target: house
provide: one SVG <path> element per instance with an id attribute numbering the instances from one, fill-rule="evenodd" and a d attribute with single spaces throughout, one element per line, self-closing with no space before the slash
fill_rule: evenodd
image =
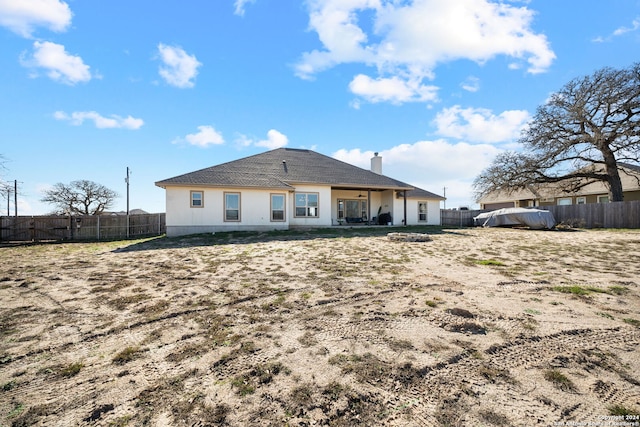
<path id="1" fill-rule="evenodd" d="M 478 200 L 481 209 L 492 210 L 513 207 L 529 207 L 594 203 L 609 203 L 608 187 L 602 182 L 595 182 L 585 186 L 574 192 L 567 193 L 561 189 L 559 185 L 550 184 L 532 185 L 528 188 L 511 192 L 494 192 Z M 622 182 L 624 199 L 626 201 L 640 200 L 640 166 L 624 163 L 619 163 L 619 171 Z"/>
<path id="2" fill-rule="evenodd" d="M 351 224 L 413 224 L 440 225 L 440 203 L 444 198 L 382 174 L 382 158 L 376 154 L 371 160 L 372 170 L 363 169 L 310 150 L 302 149 L 281 148 L 156 182 L 156 186 L 166 189 L 166 224 L 168 237 L 207 232 L 247 230 L 253 231 L 310 227 L 327 227 Z"/>
<path id="3" fill-rule="evenodd" d="M 128 212 L 124 211 L 106 211 L 102 213 L 102 215 L 121 216 L 126 216 Z M 145 215 L 149 214 L 149 213 L 142 209 L 131 209 L 129 212 L 130 215 Z"/>

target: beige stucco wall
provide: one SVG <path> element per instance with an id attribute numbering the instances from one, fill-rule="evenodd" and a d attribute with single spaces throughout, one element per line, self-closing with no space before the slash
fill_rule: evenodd
<path id="1" fill-rule="evenodd" d="M 209 232 L 222 231 L 253 230 L 257 231 L 262 230 L 285 229 L 289 227 L 289 218 L 291 214 L 292 198 L 286 191 L 277 190 L 225 189 L 194 187 L 166 187 L 166 213 L 167 235 L 171 236 Z M 233 192 L 240 193 L 240 221 L 224 221 L 224 192 Z M 285 221 L 270 221 L 270 194 L 285 194 L 286 205 L 285 210 Z M 191 190 L 204 192 L 203 207 L 190 207 Z"/>
<path id="2" fill-rule="evenodd" d="M 239 188 L 233 189 L 175 186 L 166 187 L 166 214 L 167 236 L 172 236 L 223 231 L 266 231 L 280 229 L 329 227 L 337 224 L 337 199 L 357 199 L 359 194 L 366 197 L 366 192 L 340 190 L 332 191 L 329 186 L 307 185 L 296 185 L 296 192 L 319 193 L 319 216 L 315 218 L 295 217 L 295 193 L 291 191 Z M 402 225 L 404 217 L 403 198 L 394 198 L 394 190 L 380 192 L 371 192 L 371 218 L 377 216 L 378 208 L 382 207 L 381 213 L 391 212 L 394 225 Z M 428 200 L 428 221 L 418 221 L 418 200 L 407 199 L 407 225 L 440 225 L 440 204 L 438 200 Z M 240 221 L 224 221 L 224 192 L 240 193 Z M 285 221 L 271 221 L 271 194 L 284 194 L 286 202 L 285 211 Z M 204 191 L 203 207 L 190 207 L 191 191 Z"/>
<path id="3" fill-rule="evenodd" d="M 419 200 L 407 199 L 407 225 L 441 225 L 440 206 L 440 200 Z M 419 202 L 427 202 L 427 221 L 419 221 L 418 216 L 419 212 L 418 207 Z"/>
<path id="4" fill-rule="evenodd" d="M 332 225 L 331 217 L 332 213 L 331 190 L 330 186 L 304 185 L 296 185 L 295 190 L 297 192 L 319 193 L 319 216 L 316 218 L 301 218 L 295 217 L 295 206 L 294 201 L 295 193 L 291 192 L 288 199 L 288 205 L 290 208 L 287 213 L 290 225 L 292 228 L 301 227 L 327 227 Z"/>
<path id="5" fill-rule="evenodd" d="M 242 188 L 228 189 L 193 187 L 166 187 L 166 213 L 167 235 L 172 236 L 221 231 L 259 231 L 300 227 L 323 227 L 332 225 L 332 199 L 330 186 L 297 185 L 296 192 L 303 192 L 318 193 L 319 199 L 319 216 L 315 218 L 305 218 L 295 217 L 295 193 L 281 190 L 253 189 Z M 240 221 L 224 221 L 224 192 L 240 193 Z M 285 194 L 286 205 L 285 210 L 285 221 L 271 221 L 270 195 L 275 194 Z M 190 207 L 191 191 L 204 191 L 203 207 Z"/>

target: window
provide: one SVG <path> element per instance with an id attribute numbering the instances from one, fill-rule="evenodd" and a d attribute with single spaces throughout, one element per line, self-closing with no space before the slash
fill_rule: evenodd
<path id="1" fill-rule="evenodd" d="M 338 200 L 338 219 L 343 219 L 345 216 L 345 204 L 344 200 Z"/>
<path id="2" fill-rule="evenodd" d="M 204 197 L 203 191 L 191 191 L 190 194 L 190 206 L 193 208 L 199 208 L 203 207 L 203 195 Z"/>
<path id="3" fill-rule="evenodd" d="M 557 200 L 557 205 L 571 205 L 572 203 L 572 199 L 570 198 L 561 198 Z"/>
<path id="4" fill-rule="evenodd" d="M 318 209 L 318 193 L 295 193 L 295 217 L 318 217 L 319 214 Z"/>
<path id="5" fill-rule="evenodd" d="M 361 218 L 361 219 L 366 221 L 368 218 L 368 214 L 367 201 L 362 199 L 358 200 L 348 200 L 338 199 L 338 210 L 337 214 L 339 219 L 348 218 L 349 220 Z"/>
<path id="6" fill-rule="evenodd" d="M 602 196 L 598 196 L 597 198 L 597 202 L 600 203 L 609 203 L 609 197 L 608 195 L 604 195 Z"/>
<path id="7" fill-rule="evenodd" d="M 285 194 L 271 194 L 271 221 L 285 221 Z"/>
<path id="8" fill-rule="evenodd" d="M 586 204 L 586 197 L 577 197 L 576 200 L 576 204 L 580 205 L 585 204 Z"/>
<path id="9" fill-rule="evenodd" d="M 421 221 L 427 221 L 427 202 L 418 202 L 418 220 Z"/>
<path id="10" fill-rule="evenodd" d="M 224 221 L 240 221 L 240 193 L 224 193 Z"/>

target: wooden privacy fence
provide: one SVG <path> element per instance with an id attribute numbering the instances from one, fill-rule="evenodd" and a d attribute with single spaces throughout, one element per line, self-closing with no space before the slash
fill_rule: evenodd
<path id="1" fill-rule="evenodd" d="M 629 202 L 596 203 L 561 206 L 556 205 L 536 207 L 536 209 L 549 210 L 553 215 L 557 223 L 582 228 L 640 228 L 640 201 L 627 201 Z M 473 217 L 489 210 L 441 210 L 441 224 L 445 226 L 465 227 L 474 226 Z"/>
<path id="2" fill-rule="evenodd" d="M 488 211 L 484 210 L 453 210 L 441 209 L 441 225 L 449 227 L 467 227 L 474 226 L 473 218 L 481 213 Z"/>
<path id="3" fill-rule="evenodd" d="M 585 228 L 640 228 L 640 201 L 627 201 L 629 202 L 594 203 L 578 205 L 556 206 L 543 206 L 541 209 L 549 210 L 554 216 L 557 223 L 562 223 L 576 227 Z"/>
<path id="4" fill-rule="evenodd" d="M 164 212 L 157 214 L 123 215 L 86 216 L 6 216 L 0 217 L 0 241 L 49 241 L 72 240 L 109 240 L 133 238 L 165 234 L 166 230 L 166 220 Z"/>

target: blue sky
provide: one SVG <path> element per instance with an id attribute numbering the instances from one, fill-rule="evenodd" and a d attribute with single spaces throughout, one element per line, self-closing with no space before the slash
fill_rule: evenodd
<path id="1" fill-rule="evenodd" d="M 130 206 L 152 212 L 164 212 L 164 191 L 153 184 L 159 180 L 280 147 L 308 148 L 368 169 L 373 151 L 382 155 L 384 174 L 447 197 L 446 207 L 475 206 L 471 186 L 474 178 L 503 150 L 518 150 L 517 135 L 541 103 L 567 82 L 606 66 L 621 68 L 640 60 L 640 0 L 491 1 L 487 0 L 223 0 L 208 1 L 144 0 L 0 0 L 0 153 L 5 159 L 0 179 L 11 184 L 18 180 L 19 215 L 46 214 L 53 208 L 41 202 L 42 192 L 56 183 L 84 179 L 95 181 L 120 193 L 113 210 L 126 209 L 126 167 L 131 168 Z M 7 199 L 1 199 L 0 212 L 6 215 Z"/>

